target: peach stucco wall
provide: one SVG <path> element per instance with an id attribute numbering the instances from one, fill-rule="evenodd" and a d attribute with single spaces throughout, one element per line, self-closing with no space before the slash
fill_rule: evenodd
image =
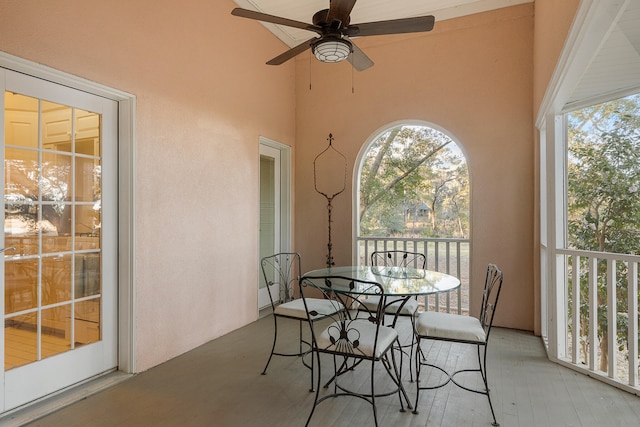
<path id="1" fill-rule="evenodd" d="M 235 4 L 230 0 L 199 0 L 179 1 L 131 0 L 0 1 L 0 50 L 137 96 L 136 127 L 137 150 L 136 199 L 136 332 L 137 368 L 140 372 L 257 319 L 258 189 L 259 135 L 293 146 L 295 126 L 294 63 L 278 67 L 264 67 L 263 57 L 279 53 L 284 46 L 260 25 L 229 15 Z"/>
<path id="2" fill-rule="evenodd" d="M 336 147 L 346 156 L 348 163 L 348 182 L 346 191 L 334 199 L 333 252 L 336 264 L 350 264 L 352 259 L 352 178 L 356 159 L 365 142 L 380 129 L 400 120 L 417 120 L 432 123 L 455 137 L 465 152 L 470 170 L 472 190 L 472 262 L 471 307 L 474 312 L 478 310 L 487 262 L 495 262 L 504 270 L 505 284 L 496 322 L 500 325 L 533 331 L 533 231 L 534 215 L 532 91 L 533 4 L 527 4 L 436 23 L 434 31 L 422 35 L 373 37 L 355 40 L 376 64 L 373 68 L 353 75 L 348 64 L 321 64 L 305 55 L 296 61 L 296 163 L 297 177 L 295 214 L 297 219 L 296 246 L 303 256 L 304 269 L 319 268 L 325 264 L 327 237 L 326 200 L 313 190 L 313 159 L 326 145 L 327 134 L 333 133 Z"/>

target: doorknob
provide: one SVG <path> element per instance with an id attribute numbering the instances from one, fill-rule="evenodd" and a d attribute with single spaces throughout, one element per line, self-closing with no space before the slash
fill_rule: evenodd
<path id="1" fill-rule="evenodd" d="M 0 248 L 0 253 L 10 250 L 16 251 L 15 250 L 17 249 L 14 247 L 10 247 L 6 248 Z"/>

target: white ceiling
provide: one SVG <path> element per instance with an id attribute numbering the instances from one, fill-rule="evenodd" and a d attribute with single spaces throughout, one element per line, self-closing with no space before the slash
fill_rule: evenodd
<path id="1" fill-rule="evenodd" d="M 578 103 L 582 101 L 602 97 L 607 98 L 606 94 L 614 94 L 619 93 L 623 95 L 627 92 L 640 90 L 640 0 L 625 0 L 622 8 L 612 8 L 618 12 L 612 20 L 614 24 L 604 29 L 605 36 L 595 53 L 568 100 L 567 104 Z"/>
<path id="2" fill-rule="evenodd" d="M 640 91 L 640 0 L 605 0 L 621 5 L 611 27 L 607 27 L 602 37 L 594 42 L 599 44 L 568 99 L 568 104 L 579 103 L 583 100 L 597 98 L 606 94 L 623 93 L 631 89 Z M 434 14 L 436 22 L 458 17 L 534 1 L 535 0 L 358 0 L 351 14 L 351 24 Z M 329 0 L 233 0 L 240 7 L 303 22 L 310 23 L 314 12 L 328 8 Z M 291 48 L 316 35 L 312 32 L 284 26 L 262 23 L 277 37 Z"/>

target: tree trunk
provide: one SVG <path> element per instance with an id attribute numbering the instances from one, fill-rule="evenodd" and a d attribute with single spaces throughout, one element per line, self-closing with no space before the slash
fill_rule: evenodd
<path id="1" fill-rule="evenodd" d="M 602 372 L 607 372 L 608 368 L 608 333 L 605 331 L 599 344 L 600 355 L 599 362 L 599 370 L 604 371 Z"/>

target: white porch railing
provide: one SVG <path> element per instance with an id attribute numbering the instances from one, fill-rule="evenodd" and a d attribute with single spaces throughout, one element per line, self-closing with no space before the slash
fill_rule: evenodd
<path id="1" fill-rule="evenodd" d="M 564 304 L 566 317 L 558 320 L 558 359 L 572 365 L 577 369 L 637 394 L 640 390 L 638 383 L 639 372 L 638 359 L 638 267 L 640 256 L 564 249 L 557 249 L 556 253 L 558 257 L 558 288 L 559 303 Z"/>
<path id="2" fill-rule="evenodd" d="M 426 298 L 418 298 L 424 310 L 432 310 L 468 314 L 469 310 L 469 274 L 470 244 L 468 239 L 430 238 L 404 238 L 382 237 L 356 237 L 356 253 L 358 265 L 370 265 L 371 252 L 385 250 L 401 250 L 425 254 L 427 261 L 427 269 L 446 273 L 461 279 L 461 285 L 457 290 L 438 295 L 431 295 Z"/>

